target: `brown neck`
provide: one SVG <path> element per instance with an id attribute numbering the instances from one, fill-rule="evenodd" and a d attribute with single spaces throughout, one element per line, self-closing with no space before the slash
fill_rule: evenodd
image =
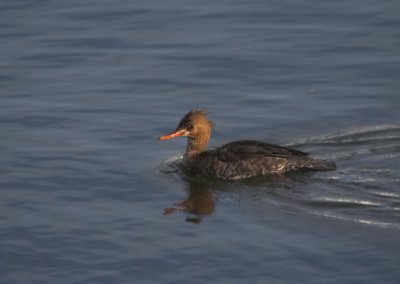
<path id="1" fill-rule="evenodd" d="M 198 155 L 206 150 L 207 148 L 210 137 L 210 131 L 205 131 L 202 135 L 198 135 L 196 138 L 188 137 L 187 142 L 187 146 L 185 154 L 185 156 L 189 157 L 193 157 Z"/>

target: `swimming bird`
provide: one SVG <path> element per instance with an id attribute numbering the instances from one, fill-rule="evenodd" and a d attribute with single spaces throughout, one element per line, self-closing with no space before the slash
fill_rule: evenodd
<path id="1" fill-rule="evenodd" d="M 276 175 L 280 175 L 290 171 L 303 170 L 324 171 L 337 169 L 335 163 L 330 161 L 314 159 L 304 152 L 289 148 L 252 140 L 241 140 L 228 143 L 216 149 L 208 150 L 207 149 L 214 123 L 210 120 L 205 112 L 200 110 L 192 110 L 185 115 L 180 121 L 177 128 L 169 134 L 159 137 L 160 141 L 183 136 L 187 137 L 187 146 L 183 158 L 183 166 L 189 172 L 201 177 L 216 178 L 227 180 L 239 180 L 259 176 Z"/>

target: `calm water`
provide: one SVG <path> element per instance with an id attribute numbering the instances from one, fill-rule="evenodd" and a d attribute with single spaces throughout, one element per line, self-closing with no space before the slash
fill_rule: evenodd
<path id="1" fill-rule="evenodd" d="M 189 283 L 239 283 L 398 283 L 400 260 L 400 6 L 399 1 L 216 1 L 8 1 L 0 2 L 0 106 L 0 283 Z M 212 147 L 235 139 L 250 138 L 292 146 L 320 158 L 336 160 L 338 171 L 290 175 L 284 178 L 228 183 L 193 179 L 180 173 L 180 165 L 185 139 L 157 142 L 156 137 L 174 129 L 182 115 L 193 108 L 207 108 L 216 124 Z M 189 205 L 190 211 L 179 211 L 182 201 Z"/>

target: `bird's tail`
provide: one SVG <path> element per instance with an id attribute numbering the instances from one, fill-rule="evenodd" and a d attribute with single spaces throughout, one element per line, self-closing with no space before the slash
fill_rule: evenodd
<path id="1" fill-rule="evenodd" d="M 290 160 L 287 169 L 290 170 L 299 170 L 303 169 L 317 171 L 324 171 L 335 170 L 336 166 L 334 162 L 326 160 L 321 160 L 313 159 L 309 157 L 301 157 L 303 158 L 298 159 L 300 158 Z"/>
<path id="2" fill-rule="evenodd" d="M 305 164 L 305 168 L 316 171 L 324 171 L 335 170 L 336 168 L 336 164 L 333 162 L 328 160 L 324 160 L 308 159 L 308 160 Z"/>

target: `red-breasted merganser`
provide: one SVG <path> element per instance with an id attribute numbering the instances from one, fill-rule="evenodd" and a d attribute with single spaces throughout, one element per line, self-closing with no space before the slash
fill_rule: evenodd
<path id="1" fill-rule="evenodd" d="M 257 141 L 247 140 L 234 141 L 212 150 L 206 150 L 211 135 L 211 131 L 214 125 L 204 111 L 196 110 L 192 110 L 182 118 L 177 128 L 171 133 L 167 135 L 159 137 L 160 141 L 182 136 L 187 136 L 187 147 L 183 159 L 184 168 L 198 176 L 220 178 L 228 180 L 235 180 L 259 176 L 281 174 L 289 171 L 298 170 L 306 170 L 323 171 L 336 169 L 336 164 L 330 161 L 312 159 L 308 154 L 301 151 Z"/>

